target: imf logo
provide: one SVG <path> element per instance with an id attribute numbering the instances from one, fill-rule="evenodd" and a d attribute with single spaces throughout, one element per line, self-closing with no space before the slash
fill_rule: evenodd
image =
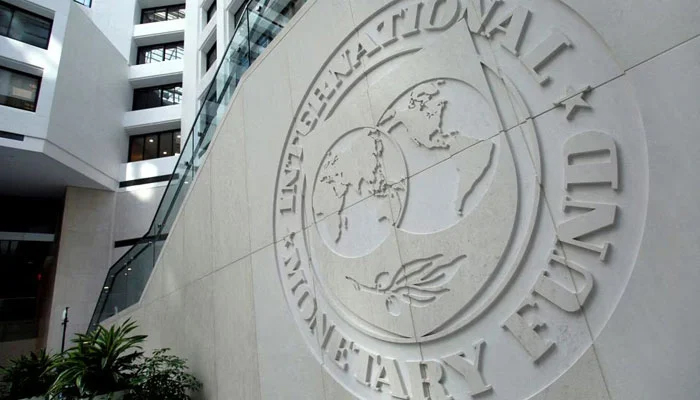
<path id="1" fill-rule="evenodd" d="M 313 354 L 340 383 L 360 398 L 461 399 L 478 395 L 495 399 L 525 399 L 539 391 L 576 362 L 593 343 L 618 301 L 632 271 L 644 218 L 620 218 L 620 206 L 630 207 L 630 215 L 644 215 L 646 207 L 646 152 L 638 145 L 629 145 L 629 157 L 639 168 L 622 171 L 619 161 L 620 149 L 644 136 L 634 102 L 624 84 L 598 92 L 602 75 L 617 67 L 588 25 L 566 6 L 546 1 L 431 1 L 394 1 L 356 28 L 328 59 L 309 88 L 292 123 L 279 167 L 274 216 L 280 279 L 291 310 Z M 515 381 L 498 372 L 515 368 L 520 371 Z M 623 188 L 625 178 L 642 184 Z M 548 17 L 534 24 L 539 9 Z"/>

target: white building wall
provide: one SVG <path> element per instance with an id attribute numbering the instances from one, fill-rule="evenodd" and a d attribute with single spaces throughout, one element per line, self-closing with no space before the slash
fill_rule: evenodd
<path id="1" fill-rule="evenodd" d="M 199 101 L 197 97 L 197 92 L 199 77 L 199 71 L 198 64 L 200 59 L 197 52 L 199 34 L 201 27 L 201 22 L 199 8 L 199 1 L 195 0 L 189 0 L 186 4 L 185 36 L 184 35 L 185 49 L 185 54 L 183 70 L 183 98 L 181 119 L 181 123 L 183 134 L 183 144 L 192 126 L 197 111 L 199 106 Z"/>
<path id="2" fill-rule="evenodd" d="M 23 1 L 10 1 L 10 3 L 22 8 L 54 20 L 48 49 L 43 49 L 0 35 L 0 65 L 42 77 L 39 97 L 37 102 L 36 113 L 7 107 L 0 107 L 0 118 L 2 130 L 41 139 L 46 139 L 57 79 L 58 71 L 64 44 L 69 12 L 73 1 L 36 0 L 31 2 Z"/>
<path id="3" fill-rule="evenodd" d="M 133 34 L 134 24 L 140 22 L 140 11 L 137 0 L 102 0 L 100 1 L 93 1 L 90 8 L 84 7 L 84 10 L 102 32 L 118 50 L 126 60 L 131 60 L 133 55 L 133 43 L 131 39 Z"/>
<path id="4" fill-rule="evenodd" d="M 52 109 L 48 133 L 48 140 L 86 163 L 96 171 L 81 171 L 87 175 L 101 174 L 112 181 L 110 188 L 116 189 L 120 173 L 120 168 L 128 141 L 123 129 L 122 116 L 131 106 L 132 91 L 128 81 L 128 66 L 125 57 L 101 35 L 100 31 L 84 12 L 84 7 L 71 2 L 72 9 L 68 21 L 55 91 L 55 100 Z M 72 166 L 80 171 L 82 167 Z"/>

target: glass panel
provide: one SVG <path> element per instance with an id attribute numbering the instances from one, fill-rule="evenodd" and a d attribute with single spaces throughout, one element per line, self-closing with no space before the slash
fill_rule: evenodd
<path id="1" fill-rule="evenodd" d="M 142 136 L 138 137 L 131 137 L 130 142 L 129 163 L 130 162 L 140 161 L 144 159 L 144 148 L 145 138 Z"/>
<path id="2" fill-rule="evenodd" d="M 211 68 L 211 66 L 215 64 L 217 59 L 217 51 L 216 44 L 215 42 L 211 49 L 207 52 L 206 57 L 206 66 L 207 70 Z"/>
<path id="3" fill-rule="evenodd" d="M 181 148 L 181 131 L 177 131 L 173 132 L 174 140 L 174 145 L 173 143 L 174 151 L 178 154 L 180 154 Z"/>
<path id="4" fill-rule="evenodd" d="M 178 85 L 176 86 L 163 87 L 162 100 L 162 105 L 165 106 L 171 105 L 180 104 L 182 95 L 182 87 Z"/>
<path id="5" fill-rule="evenodd" d="M 144 10 L 142 14 L 142 23 L 148 23 L 166 21 L 167 19 L 167 8 L 158 8 L 156 9 L 152 9 Z"/>
<path id="6" fill-rule="evenodd" d="M 14 39 L 39 47 L 46 49 L 48 46 L 51 29 L 51 21 L 40 17 L 28 14 L 20 10 L 15 10 L 10 27 L 8 36 Z"/>
<path id="7" fill-rule="evenodd" d="M 159 62 L 163 61 L 164 57 L 164 50 L 162 46 L 154 47 L 140 48 L 139 51 L 139 57 L 138 64 L 146 64 L 154 62 Z"/>
<path id="8" fill-rule="evenodd" d="M 3 105 L 35 112 L 37 94 L 39 86 L 39 78 L 34 77 L 9 70 L 0 68 L 0 104 Z"/>
<path id="9" fill-rule="evenodd" d="M 139 48 L 137 52 L 137 63 L 138 65 L 147 63 L 146 62 L 146 54 L 150 51 L 145 48 Z"/>
<path id="10" fill-rule="evenodd" d="M 154 135 L 148 135 L 145 137 L 144 150 L 144 159 L 147 160 L 151 159 L 158 158 L 158 135 L 156 134 Z"/>
<path id="11" fill-rule="evenodd" d="M 207 22 L 208 22 L 212 19 L 215 14 L 217 10 L 217 5 L 216 0 L 214 0 L 214 1 L 210 6 L 207 11 Z"/>
<path id="12" fill-rule="evenodd" d="M 125 307 L 129 307 L 135 304 L 139 301 L 145 287 L 154 265 L 153 260 L 154 246 L 152 242 L 148 242 L 142 252 L 135 258 L 125 265 L 125 269 L 120 272 L 123 276 L 126 283 L 125 298 Z"/>
<path id="13" fill-rule="evenodd" d="M 262 52 L 264 49 L 279 32 L 283 26 L 276 20 L 280 19 L 284 21 L 287 18 L 279 14 L 275 9 L 276 7 L 269 6 L 265 8 L 259 7 L 254 8 L 257 11 L 250 11 L 248 15 L 250 27 L 249 28 L 249 39 L 251 46 L 251 61 L 255 60 Z"/>
<path id="14" fill-rule="evenodd" d="M 165 45 L 165 54 L 164 61 L 181 59 L 184 54 L 184 43 L 176 43 L 174 44 L 169 44 Z"/>
<path id="15" fill-rule="evenodd" d="M 177 51 L 177 57 L 178 59 L 182 59 L 184 56 L 184 42 L 180 42 L 176 47 Z"/>
<path id="16" fill-rule="evenodd" d="M 7 6 L 3 4 L 0 4 L 0 35 L 7 36 L 8 34 L 11 18 L 12 20 L 12 10 Z"/>
<path id="17" fill-rule="evenodd" d="M 177 6 L 173 6 L 168 8 L 167 19 L 169 20 L 184 19 L 185 17 L 185 5 L 181 5 Z"/>
<path id="18" fill-rule="evenodd" d="M 157 107 L 161 106 L 161 92 L 160 88 L 157 87 L 153 88 L 136 89 L 134 92 L 133 110 L 138 110 L 150 108 Z"/>
<path id="19" fill-rule="evenodd" d="M 173 141 L 172 132 L 160 133 L 159 144 L 158 157 L 167 157 L 173 155 Z"/>
<path id="20" fill-rule="evenodd" d="M 237 26 L 239 23 L 239 22 L 243 15 L 245 11 L 245 6 L 241 6 L 235 13 L 234 16 L 234 20 Z"/>

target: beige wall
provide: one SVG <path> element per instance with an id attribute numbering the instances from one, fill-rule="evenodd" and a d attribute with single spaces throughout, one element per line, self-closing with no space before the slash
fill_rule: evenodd
<path id="1" fill-rule="evenodd" d="M 55 352 L 60 351 L 62 334 L 62 313 L 65 307 L 70 307 L 66 347 L 70 346 L 69 340 L 76 333 L 84 333 L 87 329 L 101 287 L 110 264 L 113 247 L 113 229 L 116 198 L 116 193 L 104 191 L 69 187 L 66 193 L 55 277 L 46 348 Z"/>

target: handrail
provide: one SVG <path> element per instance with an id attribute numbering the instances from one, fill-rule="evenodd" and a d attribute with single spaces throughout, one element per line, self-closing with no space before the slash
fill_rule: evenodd
<path id="1" fill-rule="evenodd" d="M 189 190 L 189 185 L 207 155 L 209 146 L 218 122 L 230 101 L 242 75 L 259 55 L 257 50 L 266 46 L 251 42 L 256 33 L 274 38 L 286 22 L 278 18 L 290 18 L 306 0 L 247 0 L 244 6 L 244 14 L 235 25 L 234 33 L 218 65 L 212 81 L 208 87 L 203 102 L 199 108 L 193 124 L 181 149 L 180 155 L 146 234 L 121 257 L 109 270 L 101 289 L 88 329 L 93 330 L 103 321 L 139 301 L 175 217 L 181 208 L 183 199 Z"/>

